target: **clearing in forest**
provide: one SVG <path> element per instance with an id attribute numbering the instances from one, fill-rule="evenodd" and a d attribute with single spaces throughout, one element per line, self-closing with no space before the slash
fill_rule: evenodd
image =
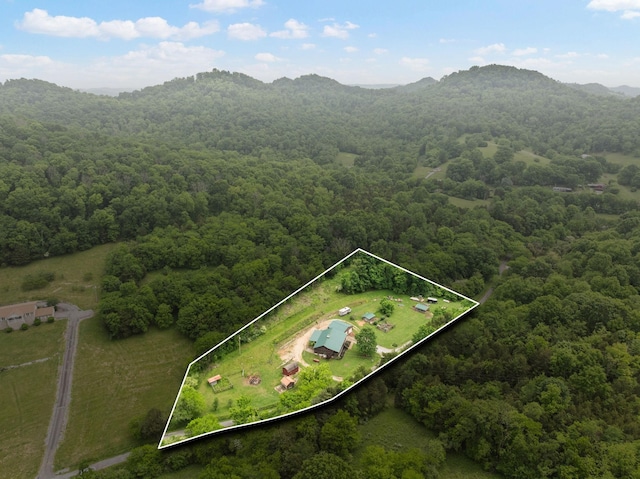
<path id="1" fill-rule="evenodd" d="M 274 420 L 315 407 L 337 398 L 417 345 L 422 343 L 478 306 L 477 302 L 363 250 L 357 249 L 194 361 L 188 367 L 159 446 L 163 448 L 209 434 Z"/>

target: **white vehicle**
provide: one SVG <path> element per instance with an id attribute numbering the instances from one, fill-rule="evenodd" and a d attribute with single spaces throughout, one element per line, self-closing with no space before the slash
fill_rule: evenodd
<path id="1" fill-rule="evenodd" d="M 338 313 L 339 313 L 339 316 L 344 316 L 352 312 L 350 307 L 344 307 L 340 309 Z"/>

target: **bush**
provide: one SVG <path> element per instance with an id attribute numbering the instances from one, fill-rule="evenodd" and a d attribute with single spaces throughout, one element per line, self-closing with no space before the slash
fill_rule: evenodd
<path id="1" fill-rule="evenodd" d="M 20 328 L 23 331 L 25 331 L 29 329 L 29 325 L 27 323 L 23 323 Z"/>
<path id="2" fill-rule="evenodd" d="M 54 322 L 55 320 L 56 319 L 52 316 L 50 316 L 49 318 L 48 316 L 47 323 L 49 323 L 50 324 Z"/>
<path id="3" fill-rule="evenodd" d="M 34 326 L 39 326 L 41 324 L 41 320 L 40 318 L 36 318 L 34 321 Z"/>
<path id="4" fill-rule="evenodd" d="M 55 273 L 51 272 L 46 272 L 43 271 L 31 274 L 27 274 L 23 279 L 21 286 L 22 291 L 28 291 L 45 288 L 51 282 L 55 279 Z"/>
<path id="5" fill-rule="evenodd" d="M 13 332 L 13 328 L 9 326 L 7 326 L 4 331 L 8 334 L 9 333 Z"/>

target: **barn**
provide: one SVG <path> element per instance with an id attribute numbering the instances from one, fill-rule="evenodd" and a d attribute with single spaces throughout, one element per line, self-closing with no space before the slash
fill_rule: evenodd
<path id="1" fill-rule="evenodd" d="M 299 370 L 299 366 L 297 362 L 294 361 L 289 363 L 282 367 L 282 374 L 285 376 L 290 376 L 296 374 Z"/>

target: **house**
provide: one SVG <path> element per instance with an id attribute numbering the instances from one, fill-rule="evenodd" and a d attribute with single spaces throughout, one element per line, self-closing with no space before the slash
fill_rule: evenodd
<path id="1" fill-rule="evenodd" d="M 572 192 L 572 188 L 564 187 L 553 187 L 553 191 L 560 192 Z"/>
<path id="2" fill-rule="evenodd" d="M 49 317 L 54 316 L 55 309 L 53 306 L 49 307 L 41 307 L 44 303 L 33 301 L 34 302 L 29 302 L 4 306 L 0 307 L 0 321 L 6 321 L 8 325 L 12 322 L 17 322 L 21 321 L 31 323 L 37 318 L 45 320 Z"/>
<path id="3" fill-rule="evenodd" d="M 298 363 L 294 361 L 289 363 L 282 367 L 282 374 L 285 376 L 290 376 L 295 374 L 299 371 L 299 367 Z"/>
<path id="4" fill-rule="evenodd" d="M 369 323 L 374 321 L 376 318 L 375 314 L 370 312 L 366 312 L 362 317 L 362 318 L 364 321 Z"/>
<path id="5" fill-rule="evenodd" d="M 292 389 L 295 385 L 295 379 L 292 378 L 288 376 L 285 376 L 281 378 L 280 383 L 281 387 L 285 390 L 287 390 Z"/>
<path id="6" fill-rule="evenodd" d="M 593 190 L 601 192 L 605 190 L 606 186 L 605 184 L 599 183 L 593 183 L 591 184 L 587 184 L 588 187 Z"/>
<path id="7" fill-rule="evenodd" d="M 429 306 L 425 304 L 421 303 L 417 303 L 414 307 L 415 310 L 421 313 L 425 313 L 429 310 Z"/>
<path id="8" fill-rule="evenodd" d="M 342 307 L 338 312 L 339 316 L 344 316 L 352 312 L 350 307 Z"/>
<path id="9" fill-rule="evenodd" d="M 313 343 L 313 349 L 314 353 L 328 358 L 341 358 L 349 347 L 350 343 L 347 339 L 353 332 L 353 327 L 349 324 L 339 320 L 333 320 L 325 330 L 314 330 L 309 341 Z"/>
<path id="10" fill-rule="evenodd" d="M 212 386 L 212 387 L 218 384 L 218 382 L 222 379 L 221 375 L 215 375 L 207 380 L 210 386 Z"/>

